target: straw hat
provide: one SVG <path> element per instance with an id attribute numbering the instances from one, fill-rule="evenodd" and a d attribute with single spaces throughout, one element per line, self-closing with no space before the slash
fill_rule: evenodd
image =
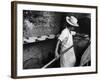
<path id="1" fill-rule="evenodd" d="M 78 21 L 76 17 L 72 16 L 68 17 L 67 15 L 66 20 L 70 25 L 77 27 L 79 27 L 78 22 L 77 24 Z"/>

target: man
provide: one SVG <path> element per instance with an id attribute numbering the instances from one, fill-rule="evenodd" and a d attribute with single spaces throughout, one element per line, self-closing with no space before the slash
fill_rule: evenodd
<path id="1" fill-rule="evenodd" d="M 81 28 L 80 29 L 80 34 L 83 34 L 84 35 L 84 39 L 81 40 L 79 45 L 78 45 L 82 50 L 83 48 L 83 53 L 82 51 L 81 55 L 80 59 L 81 57 L 79 65 L 82 66 L 87 66 L 91 65 L 91 50 L 90 52 L 91 48 L 91 23 L 90 16 L 88 15 L 84 17 L 79 19 L 78 22 Z M 86 37 L 86 35 L 87 35 L 87 36 Z M 81 52 L 81 51 L 80 50 L 80 52 Z M 79 54 L 80 54 L 80 53 L 79 52 Z"/>
<path id="2" fill-rule="evenodd" d="M 61 54 L 60 61 L 60 66 L 63 67 L 73 67 L 75 65 L 76 59 L 74 50 L 73 46 L 70 50 L 66 51 L 63 55 L 62 53 L 67 49 L 73 45 L 73 40 L 72 33 L 74 33 L 70 31 L 74 28 L 72 27 L 79 27 L 78 23 L 76 22 L 78 22 L 77 18 L 76 18 L 73 16 L 68 17 L 67 15 L 66 19 L 67 25 L 65 29 L 63 30 L 58 38 L 58 41 L 56 46 L 55 55 L 57 57 L 59 57 L 59 48 L 60 50 L 60 56 Z M 75 36 L 75 31 L 74 34 Z"/>

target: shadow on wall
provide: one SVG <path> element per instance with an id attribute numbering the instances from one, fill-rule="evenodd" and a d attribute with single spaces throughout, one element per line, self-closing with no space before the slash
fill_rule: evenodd
<path id="1" fill-rule="evenodd" d="M 88 34 L 90 38 L 91 34 L 91 22 L 90 18 L 86 17 L 82 17 L 84 18 L 80 18 L 78 22 L 80 26 L 80 33 Z"/>

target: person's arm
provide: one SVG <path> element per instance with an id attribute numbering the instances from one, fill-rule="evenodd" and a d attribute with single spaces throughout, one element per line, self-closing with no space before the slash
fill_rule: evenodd
<path id="1" fill-rule="evenodd" d="M 55 57 L 57 57 L 58 59 L 59 55 L 58 51 L 60 46 L 61 40 L 58 39 L 58 40 L 55 51 Z"/>
<path id="2" fill-rule="evenodd" d="M 76 34 L 76 32 L 75 31 L 71 31 L 71 33 L 74 37 Z"/>

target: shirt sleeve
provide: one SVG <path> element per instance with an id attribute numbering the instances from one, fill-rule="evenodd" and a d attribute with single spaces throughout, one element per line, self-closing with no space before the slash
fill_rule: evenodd
<path id="1" fill-rule="evenodd" d="M 69 31 L 67 28 L 63 30 L 58 38 L 58 39 L 62 41 L 66 38 L 68 37 Z"/>

